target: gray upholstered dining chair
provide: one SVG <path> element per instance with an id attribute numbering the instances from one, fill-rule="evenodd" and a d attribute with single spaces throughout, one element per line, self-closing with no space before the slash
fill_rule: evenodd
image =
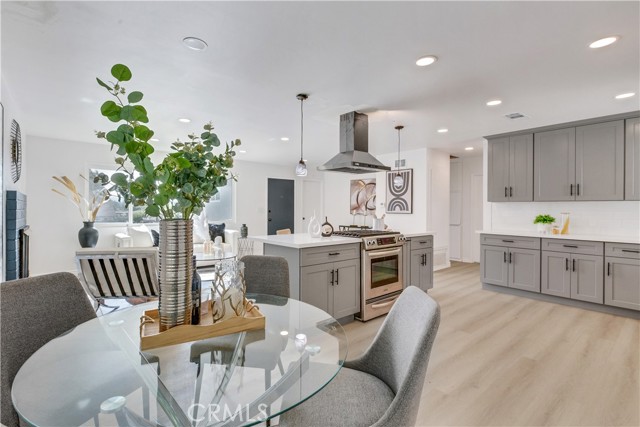
<path id="1" fill-rule="evenodd" d="M 307 401 L 280 416 L 280 426 L 361 426 L 390 427 L 415 425 L 421 394 L 431 350 L 439 324 L 440 312 L 438 304 L 419 288 L 411 286 L 405 289 L 387 316 L 373 342 L 363 355 L 357 359 L 345 362 L 344 366 L 333 381 L 324 389 Z"/>
<path id="2" fill-rule="evenodd" d="M 246 255 L 241 260 L 245 265 L 244 275 L 247 288 L 247 293 L 256 293 L 280 296 L 288 298 L 290 296 L 288 263 L 285 258 L 272 256 L 258 255 Z"/>
<path id="3" fill-rule="evenodd" d="M 20 368 L 33 353 L 52 339 L 88 320 L 97 316 L 87 295 L 77 277 L 70 273 L 55 273 L 46 275 L 7 282 L 0 284 L 0 311 L 1 317 L 0 344 L 2 348 L 1 369 L 1 422 L 9 426 L 19 426 L 18 416 L 12 405 L 11 388 L 14 378 Z"/>

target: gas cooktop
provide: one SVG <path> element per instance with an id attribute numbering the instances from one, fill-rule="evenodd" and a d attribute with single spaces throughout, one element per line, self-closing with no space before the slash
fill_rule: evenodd
<path id="1" fill-rule="evenodd" d="M 337 236 L 348 237 L 361 238 L 374 236 L 385 235 L 400 234 L 396 231 L 387 231 L 367 229 L 353 229 L 351 230 L 346 230 L 334 231 L 333 235 Z"/>

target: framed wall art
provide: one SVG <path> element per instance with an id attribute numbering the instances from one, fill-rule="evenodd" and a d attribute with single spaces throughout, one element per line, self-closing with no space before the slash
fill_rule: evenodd
<path id="1" fill-rule="evenodd" d="M 392 214 L 396 213 L 401 214 L 412 214 L 413 190 L 413 169 L 402 169 L 400 170 L 386 172 L 386 213 Z M 394 178 L 398 173 L 403 178 L 401 184 L 394 183 Z"/>

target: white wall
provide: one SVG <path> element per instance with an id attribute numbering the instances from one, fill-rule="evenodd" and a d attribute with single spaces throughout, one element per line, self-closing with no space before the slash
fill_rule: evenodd
<path id="1" fill-rule="evenodd" d="M 108 143 L 81 143 L 31 136 L 28 151 L 30 165 L 28 180 L 29 202 L 28 221 L 31 226 L 31 275 L 37 275 L 58 271 L 75 271 L 74 254 L 79 247 L 77 233 L 82 225 L 80 215 L 73 204 L 50 190 L 55 185 L 51 177 L 55 175 L 66 175 L 78 183 L 80 173 L 86 176 L 89 166 L 114 165 L 113 156 Z M 242 223 L 247 223 L 250 235 L 267 234 L 267 178 L 296 179 L 294 171 L 295 165 L 289 167 L 246 162 L 236 160 L 232 173 L 237 174 L 235 220 L 228 223 L 227 228 L 238 229 Z M 112 247 L 114 234 L 125 231 L 125 225 L 95 224 L 100 234 L 97 247 Z M 298 211 L 301 198 L 298 194 L 300 187 L 296 181 L 296 214 Z M 261 253 L 262 249 L 260 245 L 256 245 L 256 253 Z M 164 156 L 163 152 L 158 152 L 157 157 Z"/>
<path id="2" fill-rule="evenodd" d="M 549 214 L 559 219 L 562 212 L 570 212 L 570 234 L 592 234 L 605 236 L 631 236 L 640 237 L 640 201 L 617 201 L 609 202 L 605 201 L 589 202 L 549 202 L 495 203 L 487 202 L 487 176 L 485 172 L 484 181 L 484 229 L 499 231 L 536 231 L 536 226 L 532 223 L 537 214 Z M 485 139 L 484 146 L 483 167 L 486 172 L 488 166 L 487 151 L 487 143 Z"/>
<path id="3" fill-rule="evenodd" d="M 482 156 L 474 156 L 461 158 L 462 166 L 462 191 L 463 195 L 462 200 L 462 246 L 462 262 L 480 262 L 480 245 L 479 234 L 475 232 L 481 230 L 483 225 L 483 179 Z M 478 180 L 477 188 L 474 188 L 474 180 Z"/>

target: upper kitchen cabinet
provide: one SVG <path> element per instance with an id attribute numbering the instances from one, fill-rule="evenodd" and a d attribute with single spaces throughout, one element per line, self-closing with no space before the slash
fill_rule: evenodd
<path id="1" fill-rule="evenodd" d="M 493 139 L 488 141 L 488 202 L 503 202 L 510 201 L 517 202 L 533 200 L 533 134 L 526 134 Z"/>
<path id="2" fill-rule="evenodd" d="M 625 200 L 640 200 L 640 118 L 635 118 L 626 120 L 625 162 Z"/>
<path id="3" fill-rule="evenodd" d="M 585 201 L 608 200 L 624 200 L 624 120 L 614 121 L 537 133 L 534 136 L 534 201 L 561 201 L 574 200 Z"/>
<path id="4" fill-rule="evenodd" d="M 576 129 L 576 186 L 575 190 L 576 200 L 588 201 L 597 200 L 624 200 L 624 121 L 620 120 L 578 127 Z"/>

